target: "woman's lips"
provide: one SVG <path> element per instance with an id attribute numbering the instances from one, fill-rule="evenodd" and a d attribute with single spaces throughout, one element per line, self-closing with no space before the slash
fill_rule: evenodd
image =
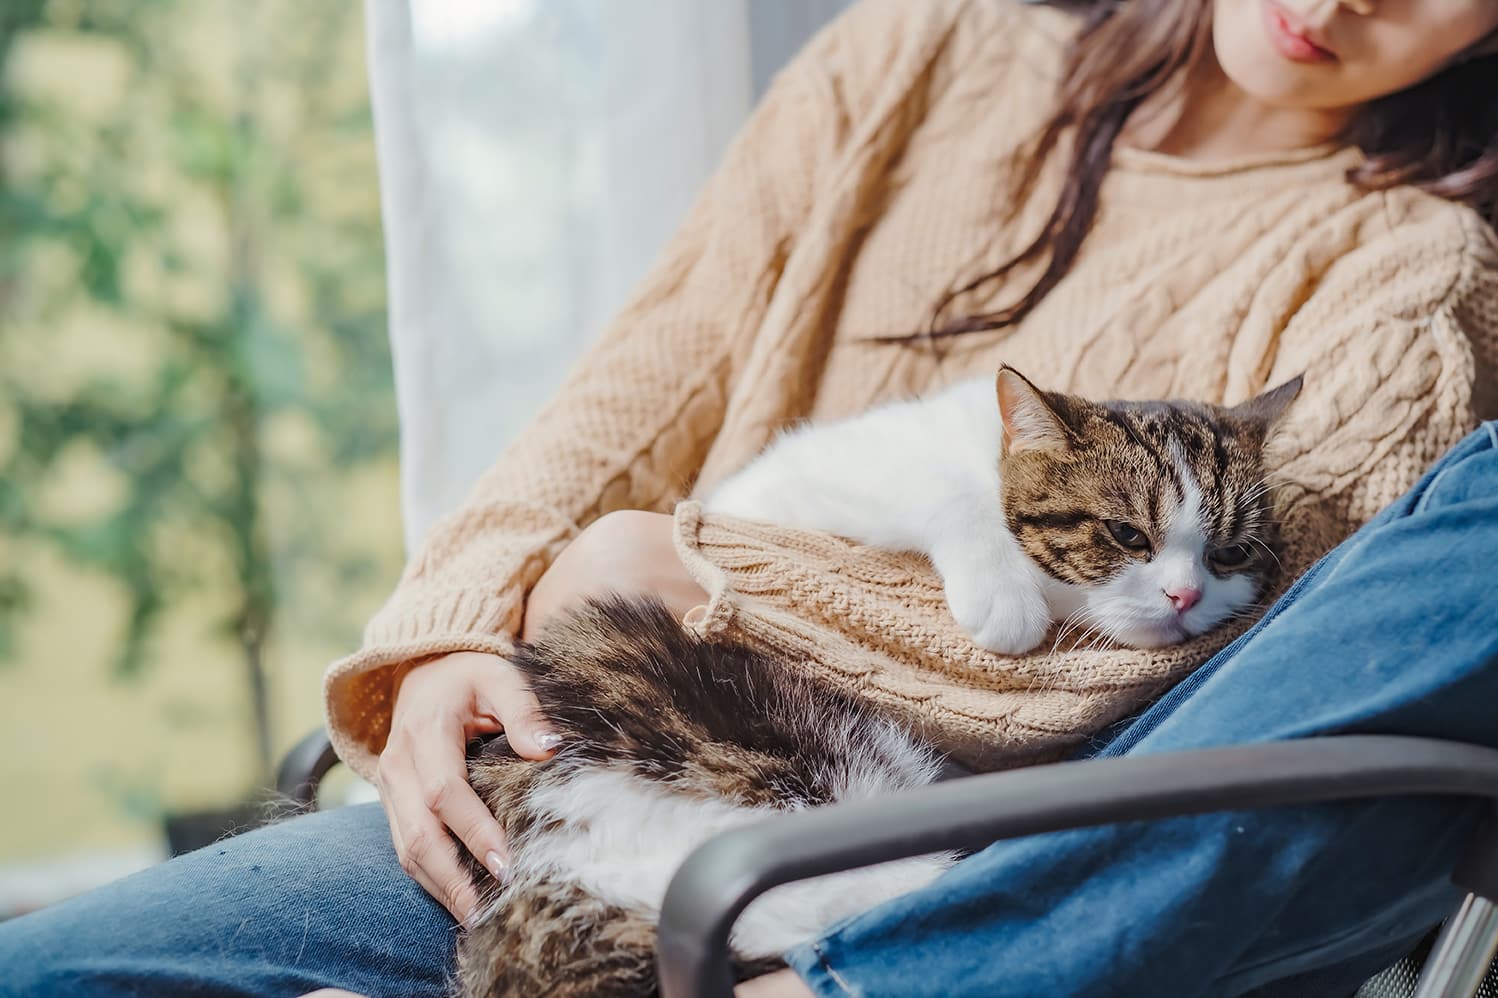
<path id="1" fill-rule="evenodd" d="M 1312 39 L 1304 27 L 1295 16 L 1270 0 L 1265 0 L 1263 7 L 1265 29 L 1272 44 L 1285 58 L 1302 63 L 1316 63 L 1334 60 L 1336 57 L 1334 53 Z"/>

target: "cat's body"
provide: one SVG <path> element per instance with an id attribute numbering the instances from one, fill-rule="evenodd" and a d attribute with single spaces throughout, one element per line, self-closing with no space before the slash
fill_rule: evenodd
<path id="1" fill-rule="evenodd" d="M 1299 389 L 1296 381 L 1232 410 L 1192 403 L 1096 403 L 1038 390 L 1006 368 L 994 382 L 968 382 L 928 399 L 885 406 L 850 420 L 793 431 L 705 499 L 709 510 L 841 534 L 873 545 L 925 552 L 942 576 L 955 618 L 979 643 L 994 650 L 1023 651 L 1037 644 L 1058 619 L 1125 643 L 1156 646 L 1202 632 L 1247 607 L 1262 589 L 1273 557 L 1274 527 L 1261 460 L 1268 430 Z M 460 945 L 460 984 L 465 995 L 637 995 L 654 993 L 654 926 L 669 878 L 693 848 L 720 831 L 773 813 L 883 794 L 932 781 L 940 768 L 939 755 L 865 705 L 748 646 L 692 636 L 658 603 L 595 602 L 547 626 L 540 641 L 515 655 L 563 744 L 546 764 L 521 761 L 497 738 L 470 760 L 471 782 L 506 827 L 512 847 L 510 884 L 500 888 L 475 862 L 472 874 L 486 900 Z M 951 858 L 927 857 L 780 888 L 752 905 L 737 924 L 732 944 L 746 974 L 775 966 L 777 955 L 846 916 L 930 882 Z"/>
<path id="2" fill-rule="evenodd" d="M 528 679 L 563 748 L 541 765 L 518 760 L 502 737 L 487 743 L 469 763 L 473 786 L 505 826 L 512 849 L 512 881 L 502 889 L 474 862 L 482 912 L 459 945 L 463 994 L 618 997 L 654 994 L 654 926 L 669 879 L 693 848 L 721 831 L 784 811 L 881 795 L 932 782 L 943 765 L 938 754 L 857 701 L 788 670 L 773 668 L 760 653 L 730 642 L 701 640 L 687 632 L 661 604 L 617 601 L 592 603 L 547 630 L 536 646 L 521 646 L 513 660 Z M 926 857 L 779 888 L 752 904 L 735 926 L 733 946 L 746 976 L 778 967 L 778 955 L 840 919 L 926 884 L 950 864 L 948 856 Z"/>

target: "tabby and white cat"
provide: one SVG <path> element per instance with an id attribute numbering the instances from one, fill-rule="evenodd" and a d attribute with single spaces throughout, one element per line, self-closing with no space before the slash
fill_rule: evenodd
<path id="1" fill-rule="evenodd" d="M 1255 599 L 1273 538 L 1260 458 L 1266 431 L 1300 390 L 1299 378 L 1235 409 L 1183 402 L 1095 403 L 1038 389 L 1007 365 L 994 380 L 974 378 L 933 397 L 892 403 L 838 423 L 807 426 L 786 434 L 703 501 L 707 510 L 797 528 L 826 531 L 872 545 L 927 554 L 942 579 L 952 615 L 979 646 L 1016 655 L 1039 645 L 1054 621 L 1069 619 L 1123 644 L 1151 648 L 1207 631 Z"/>
<path id="2" fill-rule="evenodd" d="M 1301 386 L 1299 378 L 1233 409 L 1189 402 L 1094 402 L 1038 389 L 1006 367 L 996 381 L 976 379 L 926 399 L 890 404 L 842 422 L 809 425 L 786 434 L 703 501 L 709 510 L 928 554 L 943 580 L 953 617 L 985 648 L 1015 654 L 1035 647 L 1057 621 L 1068 621 L 1125 645 L 1156 646 L 1199 634 L 1249 607 L 1266 585 L 1277 537 L 1263 464 L 1264 441 Z M 464 995 L 632 996 L 654 994 L 654 927 L 668 880 L 690 851 L 717 832 L 778 812 L 889 793 L 935 780 L 942 763 L 937 753 L 863 703 L 744 645 L 692 635 L 658 602 L 596 601 L 555 622 L 514 657 L 563 743 L 547 763 L 522 762 L 501 736 L 479 747 L 469 762 L 473 786 L 504 824 L 512 846 L 511 879 L 503 887 L 471 863 L 484 902 L 459 946 L 460 986 Z M 745 976 L 777 967 L 779 954 L 850 915 L 926 884 L 950 864 L 951 856 L 930 856 L 778 888 L 752 904 L 736 925 L 732 943 Z"/>

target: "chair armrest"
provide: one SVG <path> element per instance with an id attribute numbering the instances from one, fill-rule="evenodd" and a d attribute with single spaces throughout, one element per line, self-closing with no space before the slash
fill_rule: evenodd
<path id="1" fill-rule="evenodd" d="M 661 911 L 657 956 L 662 998 L 730 998 L 734 986 L 727 941 L 734 921 L 754 898 L 778 885 L 815 876 L 945 850 L 979 850 L 998 840 L 1066 829 L 1211 812 L 1386 795 L 1449 795 L 1498 799 L 1498 750 L 1437 740 L 1389 736 L 1339 736 L 1147 756 L 1059 763 L 939 783 L 875 800 L 859 801 L 781 816 L 720 834 L 693 851 L 672 879 Z"/>
<path id="2" fill-rule="evenodd" d="M 339 761 L 325 730 L 320 727 L 305 736 L 284 755 L 278 771 L 276 786 L 278 794 L 293 801 L 302 809 L 314 809 L 320 784 L 323 778 Z"/>

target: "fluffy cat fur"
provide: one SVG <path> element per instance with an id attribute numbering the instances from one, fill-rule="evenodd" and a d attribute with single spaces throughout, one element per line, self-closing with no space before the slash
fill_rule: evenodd
<path id="1" fill-rule="evenodd" d="M 1164 644 L 1208 629 L 1256 600 L 1274 560 L 1274 522 L 1261 461 L 1266 436 L 1300 387 L 1298 379 L 1234 409 L 1184 402 L 1094 402 L 1039 390 L 1007 367 L 997 378 L 965 382 L 931 398 L 887 405 L 852 419 L 790 431 L 704 500 L 709 509 L 926 553 L 942 576 L 954 616 L 982 646 L 1012 653 L 1032 648 L 1059 619 L 1136 646 Z M 519 646 L 514 657 L 563 743 L 553 759 L 537 764 L 516 758 L 502 736 L 476 747 L 469 761 L 472 785 L 505 826 L 512 847 L 510 881 L 503 887 L 468 859 L 483 902 L 459 945 L 459 988 L 464 995 L 638 996 L 654 994 L 655 924 L 669 879 L 691 850 L 722 830 L 772 814 L 883 794 L 932 782 L 943 767 L 938 753 L 863 703 L 736 641 L 695 637 L 658 601 L 596 600 L 548 624 L 538 643 Z M 737 922 L 731 944 L 745 978 L 780 966 L 777 954 L 819 935 L 838 920 L 930 882 L 952 863 L 951 856 L 929 856 L 781 887 L 756 901 Z"/>
<path id="2" fill-rule="evenodd" d="M 463 995 L 633 996 L 654 994 L 654 928 L 669 879 L 691 850 L 720 831 L 780 812 L 884 794 L 932 782 L 943 765 L 939 755 L 855 699 L 774 664 L 743 645 L 694 637 L 660 603 L 617 600 L 593 602 L 549 626 L 535 646 L 520 646 L 513 660 L 529 681 L 562 746 L 551 760 L 538 764 L 518 760 L 501 736 L 483 745 L 470 760 L 471 783 L 504 825 L 512 850 L 510 883 L 503 888 L 470 859 L 482 900 L 479 916 L 459 944 L 459 971 Z M 734 928 L 733 947 L 746 977 L 780 967 L 778 955 L 833 922 L 930 882 L 951 860 L 936 855 L 778 888 L 749 906 Z"/>

